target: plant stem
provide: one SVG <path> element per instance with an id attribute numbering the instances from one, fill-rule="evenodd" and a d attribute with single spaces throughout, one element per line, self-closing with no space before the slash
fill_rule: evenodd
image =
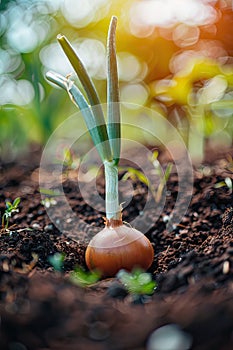
<path id="1" fill-rule="evenodd" d="M 118 168 L 114 161 L 106 161 L 104 162 L 105 174 L 105 194 L 106 192 L 105 198 L 106 214 L 106 218 L 109 220 L 121 220 L 121 209 L 119 205 L 118 190 Z"/>

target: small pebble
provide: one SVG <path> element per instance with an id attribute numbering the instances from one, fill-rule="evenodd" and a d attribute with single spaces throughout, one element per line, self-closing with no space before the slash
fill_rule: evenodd
<path id="1" fill-rule="evenodd" d="M 166 215 L 164 215 L 162 219 L 164 223 L 168 223 L 170 220 L 171 219 L 170 216 Z"/>
<path id="2" fill-rule="evenodd" d="M 230 269 L 230 265 L 229 261 L 225 261 L 223 264 L 223 269 L 222 270 L 223 274 L 228 274 Z"/>
<path id="3" fill-rule="evenodd" d="M 37 223 L 33 223 L 32 226 L 33 229 L 41 229 L 41 226 Z"/>
<path id="4" fill-rule="evenodd" d="M 46 232 L 53 231 L 53 224 L 49 224 L 45 226 L 44 229 Z"/>
<path id="5" fill-rule="evenodd" d="M 174 324 L 168 324 L 157 329 L 151 334 L 148 340 L 146 350 L 187 350 L 191 349 L 192 343 L 192 336 L 182 330 L 178 325 Z"/>

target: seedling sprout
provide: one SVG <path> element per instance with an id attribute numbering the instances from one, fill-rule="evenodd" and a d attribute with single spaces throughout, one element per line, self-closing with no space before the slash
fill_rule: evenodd
<path id="1" fill-rule="evenodd" d="M 11 203 L 10 201 L 6 201 L 6 208 L 2 217 L 2 228 L 7 229 L 8 229 L 9 224 L 9 220 L 13 213 L 19 212 L 19 211 L 18 207 L 21 199 L 18 197 Z"/>
<path id="2" fill-rule="evenodd" d="M 216 183 L 214 187 L 216 188 L 227 187 L 229 189 L 229 193 L 232 193 L 233 187 L 232 179 L 230 177 L 226 177 L 224 180 L 217 183 Z"/>
<path id="3" fill-rule="evenodd" d="M 156 149 L 149 158 L 150 162 L 153 164 L 154 168 L 154 173 L 158 176 L 159 180 L 159 183 L 157 189 L 155 186 L 145 175 L 142 171 L 139 170 L 132 167 L 122 167 L 121 169 L 126 171 L 126 172 L 121 180 L 126 181 L 128 178 L 137 179 L 147 186 L 151 193 L 156 203 L 159 203 L 163 194 L 164 189 L 169 178 L 170 177 L 173 165 L 170 161 L 165 168 L 165 171 L 162 170 L 160 164 L 158 160 L 158 152 Z"/>

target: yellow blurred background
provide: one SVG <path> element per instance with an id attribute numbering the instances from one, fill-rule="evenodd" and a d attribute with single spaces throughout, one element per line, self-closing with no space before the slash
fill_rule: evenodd
<path id="1" fill-rule="evenodd" d="M 13 159 L 20 152 L 26 150 L 32 142 L 44 144 L 54 130 L 63 120 L 76 111 L 74 106 L 70 104 L 64 92 L 48 84 L 44 77 L 46 71 L 51 70 L 64 74 L 73 73 L 72 69 L 56 41 L 57 34 L 62 33 L 68 37 L 77 51 L 94 81 L 102 102 L 106 102 L 106 38 L 109 22 L 112 15 L 118 16 L 117 45 L 121 101 L 134 104 L 134 108 L 128 108 L 128 118 L 137 118 L 140 124 L 140 106 L 151 108 L 169 120 L 180 132 L 188 147 L 207 140 L 216 145 L 220 144 L 226 147 L 232 146 L 233 60 L 233 22 L 232 1 L 190 0 L 70 0 L 18 0 L 18 1 L 0 1 L 0 157 Z"/>

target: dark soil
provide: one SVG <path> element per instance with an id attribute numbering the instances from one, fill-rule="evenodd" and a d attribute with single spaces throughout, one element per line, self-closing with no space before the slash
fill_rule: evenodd
<path id="1" fill-rule="evenodd" d="M 172 230 L 166 229 L 166 221 L 172 211 L 177 194 L 177 176 L 174 172 L 168 181 L 165 207 L 159 219 L 155 219 L 153 208 L 148 210 L 146 219 L 151 225 L 146 235 L 152 242 L 155 253 L 154 262 L 150 270 L 157 283 L 157 287 L 153 296 L 136 298 L 128 293 L 116 278 L 104 279 L 89 287 L 82 288 L 70 282 L 70 272 L 78 265 L 85 268 L 84 254 L 88 240 L 79 240 L 82 234 L 89 238 L 85 223 L 94 222 L 93 231 L 97 232 L 103 225 L 103 211 L 97 212 L 86 204 L 77 189 L 77 184 L 73 176 L 66 175 L 63 186 L 72 207 L 80 218 L 80 223 L 73 235 L 69 231 L 69 222 L 64 219 L 64 228 L 61 232 L 51 223 L 41 202 L 38 183 L 38 169 L 40 158 L 38 152 L 31 153 L 30 160 L 22 159 L 20 163 L 8 164 L 0 166 L 0 210 L 3 215 L 6 201 L 21 197 L 20 210 L 10 220 L 10 231 L 2 230 L 0 238 L 0 311 L 1 319 L 0 350 L 44 350 L 48 349 L 61 350 L 118 350 L 122 349 L 143 350 L 184 350 L 188 349 L 203 350 L 233 350 L 233 227 L 232 190 L 226 186 L 216 188 L 216 184 L 222 182 L 227 176 L 233 180 L 233 166 L 228 155 L 233 154 L 230 150 L 228 154 L 222 155 L 214 159 L 208 156 L 208 162 L 194 170 L 194 186 L 192 200 L 186 214 L 178 225 L 174 225 Z M 129 206 L 125 208 L 123 215 L 127 222 L 142 211 L 148 195 L 146 186 L 134 180 L 134 196 Z M 57 252 L 65 254 L 64 266 L 61 272 L 55 271 L 47 258 Z M 100 179 L 97 187 L 100 193 L 104 196 L 104 184 Z M 62 208 L 54 206 L 54 210 L 58 210 L 58 217 L 63 218 Z M 181 341 L 175 346 L 171 347 L 172 341 Z M 164 343 L 170 338 L 170 347 Z M 167 160 L 164 155 L 163 160 L 165 165 Z M 151 340 L 152 332 L 155 338 Z"/>

